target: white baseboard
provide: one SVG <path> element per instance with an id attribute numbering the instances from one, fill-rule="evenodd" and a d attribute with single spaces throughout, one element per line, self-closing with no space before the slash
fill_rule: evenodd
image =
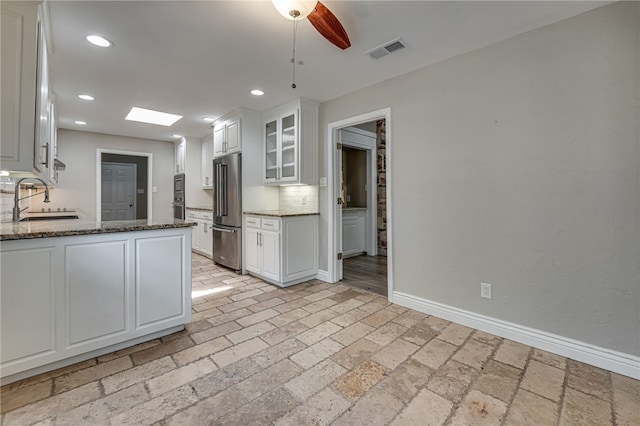
<path id="1" fill-rule="evenodd" d="M 460 324 L 550 352 L 636 379 L 640 379 L 640 357 L 596 346 L 569 338 L 513 323 L 504 321 L 413 296 L 395 291 L 393 295 L 393 303 Z"/>
<path id="2" fill-rule="evenodd" d="M 318 270 L 317 274 L 316 279 L 329 283 L 331 283 L 329 275 L 329 272 L 324 270 Z"/>

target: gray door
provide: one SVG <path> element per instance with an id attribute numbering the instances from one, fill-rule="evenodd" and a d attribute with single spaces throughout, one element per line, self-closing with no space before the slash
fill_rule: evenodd
<path id="1" fill-rule="evenodd" d="M 101 211 L 101 221 L 126 220 L 134 220 L 136 217 L 136 164 L 102 162 Z"/>

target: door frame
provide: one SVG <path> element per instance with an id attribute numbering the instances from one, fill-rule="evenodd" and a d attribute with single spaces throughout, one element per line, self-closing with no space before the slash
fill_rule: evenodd
<path id="1" fill-rule="evenodd" d="M 339 270 L 342 261 L 337 259 L 338 245 L 341 241 L 341 225 L 337 219 L 341 217 L 341 207 L 336 201 L 339 194 L 339 175 L 337 155 L 341 155 L 341 151 L 336 148 L 340 135 L 339 130 L 345 128 L 368 122 L 384 119 L 386 127 L 386 185 L 387 237 L 387 284 L 388 292 L 387 297 L 389 301 L 393 303 L 393 229 L 392 176 L 391 163 L 392 156 L 391 107 L 378 110 L 328 123 L 327 128 L 326 156 L 327 162 L 327 187 L 328 215 L 327 219 L 328 233 L 328 262 L 327 260 L 329 282 L 338 282 Z"/>
<path id="2" fill-rule="evenodd" d="M 366 215 L 365 232 L 365 242 L 367 255 L 372 256 L 376 256 L 378 252 L 377 219 L 377 172 L 376 168 L 377 160 L 376 134 L 356 127 L 347 127 L 338 129 L 340 135 L 339 140 L 343 147 L 358 149 L 364 151 L 366 156 L 367 211 Z M 370 137 L 374 140 L 372 144 L 352 141 L 345 141 L 342 137 L 341 131 L 345 131 L 366 137 Z M 338 159 L 336 159 L 336 167 L 338 167 Z M 339 180 L 339 174 L 335 177 Z"/>
<path id="3" fill-rule="evenodd" d="M 102 183 L 101 175 L 102 153 L 114 154 L 130 156 L 147 157 L 147 219 L 149 222 L 152 218 L 152 202 L 153 196 L 152 185 L 153 167 L 152 169 L 153 159 L 153 153 L 148 153 L 101 148 L 97 148 L 96 151 L 96 221 L 101 222 L 101 205 Z"/>
<path id="4" fill-rule="evenodd" d="M 101 169 L 105 164 L 112 165 L 132 167 L 133 171 L 133 182 L 132 180 L 133 188 L 132 204 L 134 216 L 134 220 L 137 219 L 137 164 L 133 163 L 126 163 L 112 162 L 106 161 L 108 162 L 101 162 Z M 101 189 L 104 182 L 104 178 L 101 174 Z M 101 207 L 100 211 L 101 213 L 103 204 L 101 200 Z"/>

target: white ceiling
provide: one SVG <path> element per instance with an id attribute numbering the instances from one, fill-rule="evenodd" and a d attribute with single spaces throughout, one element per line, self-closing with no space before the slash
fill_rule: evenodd
<path id="1" fill-rule="evenodd" d="M 279 15 L 269 1 L 49 1 L 52 41 L 51 74 L 61 128 L 170 141 L 174 133 L 200 138 L 209 133 L 208 124 L 202 121 L 203 116 L 218 117 L 239 107 L 262 111 L 297 97 L 303 97 L 323 102 L 367 86 L 578 14 L 608 2 L 504 1 L 323 1 L 348 31 L 352 46 L 344 52 L 330 44 L 305 19 L 298 26 L 297 58 L 304 63 L 296 69 L 296 89 L 291 89 L 292 22 Z M 124 117 L 133 105 L 185 116 L 170 128 L 126 121 Z M 401 36 L 411 48 L 373 61 L 364 52 Z M 114 42 L 114 47 L 103 49 L 90 45 L 83 37 L 89 34 L 100 34 Z M 76 98 L 81 92 L 95 96 L 95 101 L 87 102 Z M 248 92 L 254 87 L 264 90 L 265 96 L 255 97 Z M 87 126 L 74 125 L 74 120 L 87 121 Z"/>

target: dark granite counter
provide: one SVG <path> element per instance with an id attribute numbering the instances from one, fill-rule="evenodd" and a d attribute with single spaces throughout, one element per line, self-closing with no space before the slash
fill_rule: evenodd
<path id="1" fill-rule="evenodd" d="M 243 213 L 246 215 L 266 216 L 277 217 L 283 217 L 302 216 L 319 215 L 319 212 L 314 212 L 306 210 L 258 210 L 254 211 L 244 211 Z"/>
<path id="2" fill-rule="evenodd" d="M 188 206 L 187 205 L 186 210 L 193 210 L 200 211 L 211 212 L 213 211 L 213 207 L 211 206 Z"/>
<path id="3" fill-rule="evenodd" d="M 0 241 L 71 236 L 97 234 L 165 229 L 197 226 L 197 223 L 171 219 L 161 220 L 140 220 L 95 222 L 71 219 L 73 220 L 46 220 L 34 222 L 4 223 L 0 223 Z"/>

